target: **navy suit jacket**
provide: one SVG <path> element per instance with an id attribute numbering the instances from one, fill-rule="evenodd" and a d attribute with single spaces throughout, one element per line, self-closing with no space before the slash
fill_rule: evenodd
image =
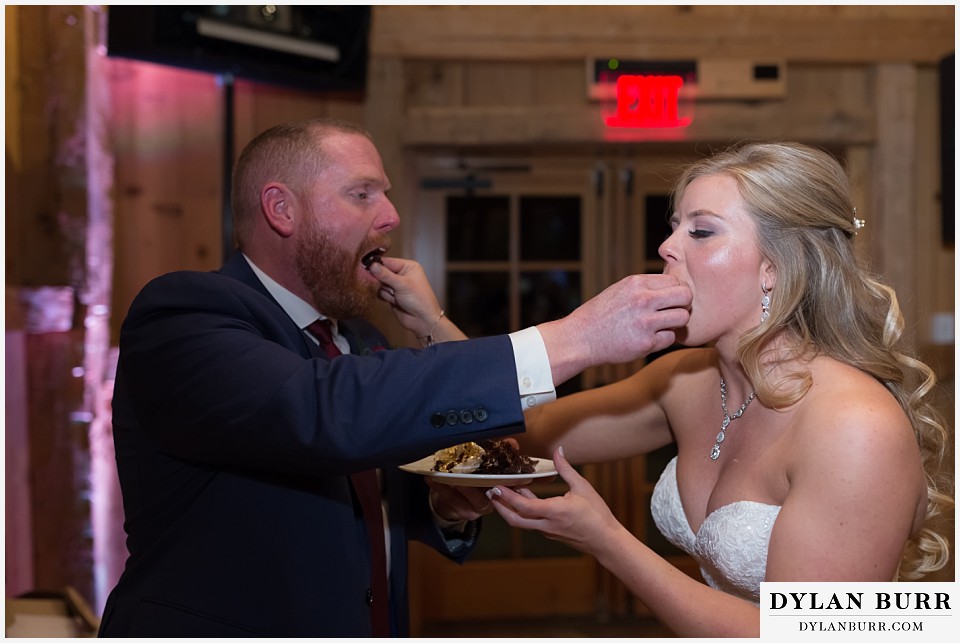
<path id="1" fill-rule="evenodd" d="M 175 272 L 153 280 L 137 296 L 122 327 L 113 406 L 114 437 L 124 508 L 129 555 L 124 572 L 105 605 L 101 636 L 370 636 L 369 580 L 370 553 L 361 513 L 351 493 L 349 473 L 384 467 L 391 537 L 391 615 L 394 635 L 407 636 L 407 540 L 418 539 L 459 561 L 469 552 L 460 540 L 448 541 L 432 520 L 423 478 L 393 468 L 459 442 L 500 436 L 524 430 L 510 338 L 503 336 L 442 344 L 423 350 L 383 350 L 385 339 L 365 321 L 341 322 L 357 354 L 327 360 L 275 302 L 238 252 L 219 272 Z"/>

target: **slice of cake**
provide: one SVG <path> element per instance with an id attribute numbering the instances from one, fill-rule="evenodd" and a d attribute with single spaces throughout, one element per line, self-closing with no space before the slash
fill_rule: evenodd
<path id="1" fill-rule="evenodd" d="M 433 470 L 440 472 L 465 473 L 471 473 L 479 467 L 485 453 L 484 449 L 474 442 L 467 442 L 440 450 L 435 453 L 435 462 Z"/>
<path id="2" fill-rule="evenodd" d="M 475 442 L 467 442 L 437 451 L 435 457 L 434 471 L 452 473 L 467 473 L 491 475 L 510 475 L 534 473 L 537 461 L 521 454 L 511 441 L 494 439 Z"/>

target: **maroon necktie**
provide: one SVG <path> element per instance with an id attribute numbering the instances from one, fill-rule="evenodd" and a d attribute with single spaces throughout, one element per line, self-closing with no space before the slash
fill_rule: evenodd
<path id="1" fill-rule="evenodd" d="M 372 636 L 380 638 L 390 637 L 389 604 L 386 562 L 385 539 L 380 487 L 376 470 L 370 470 L 350 475 L 351 482 L 361 505 L 371 548 L 371 587 L 366 598 L 371 608 L 372 628 Z M 308 325 L 307 330 L 318 339 L 321 347 L 331 359 L 342 354 L 332 339 L 331 322 L 326 319 L 319 319 Z"/>
<path id="2" fill-rule="evenodd" d="M 324 350 L 327 356 L 332 359 L 342 354 L 333 339 L 332 332 L 332 322 L 328 319 L 317 319 L 306 328 L 319 342 L 320 347 Z"/>

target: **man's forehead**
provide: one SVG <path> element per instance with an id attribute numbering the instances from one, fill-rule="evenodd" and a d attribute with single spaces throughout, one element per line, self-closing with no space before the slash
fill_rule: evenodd
<path id="1" fill-rule="evenodd" d="M 332 148 L 351 147 L 362 147 L 376 151 L 376 147 L 369 138 L 359 133 L 335 130 L 325 134 L 322 138 L 323 146 Z"/>
<path id="2" fill-rule="evenodd" d="M 326 137 L 322 145 L 324 150 L 328 155 L 340 157 L 352 157 L 358 160 L 365 159 L 374 159 L 378 165 L 380 161 L 380 154 L 371 140 L 360 134 L 354 134 L 347 132 L 337 132 Z"/>
<path id="3" fill-rule="evenodd" d="M 369 139 L 362 135 L 349 133 L 339 133 L 326 137 L 323 143 L 324 156 L 342 163 L 350 163 L 361 164 L 368 163 L 378 167 L 382 167 L 380 156 L 376 148 Z"/>

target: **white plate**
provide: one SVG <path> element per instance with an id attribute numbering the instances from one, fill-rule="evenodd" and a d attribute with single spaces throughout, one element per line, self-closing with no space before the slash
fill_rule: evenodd
<path id="1" fill-rule="evenodd" d="M 431 477 L 442 483 L 455 486 L 484 487 L 492 487 L 496 485 L 511 486 L 519 486 L 528 484 L 536 479 L 553 477 L 557 475 L 552 459 L 536 458 L 535 471 L 531 473 L 508 475 L 500 475 L 446 472 L 440 472 L 432 470 L 435 460 L 432 455 L 399 467 L 402 470 L 412 473 Z"/>

